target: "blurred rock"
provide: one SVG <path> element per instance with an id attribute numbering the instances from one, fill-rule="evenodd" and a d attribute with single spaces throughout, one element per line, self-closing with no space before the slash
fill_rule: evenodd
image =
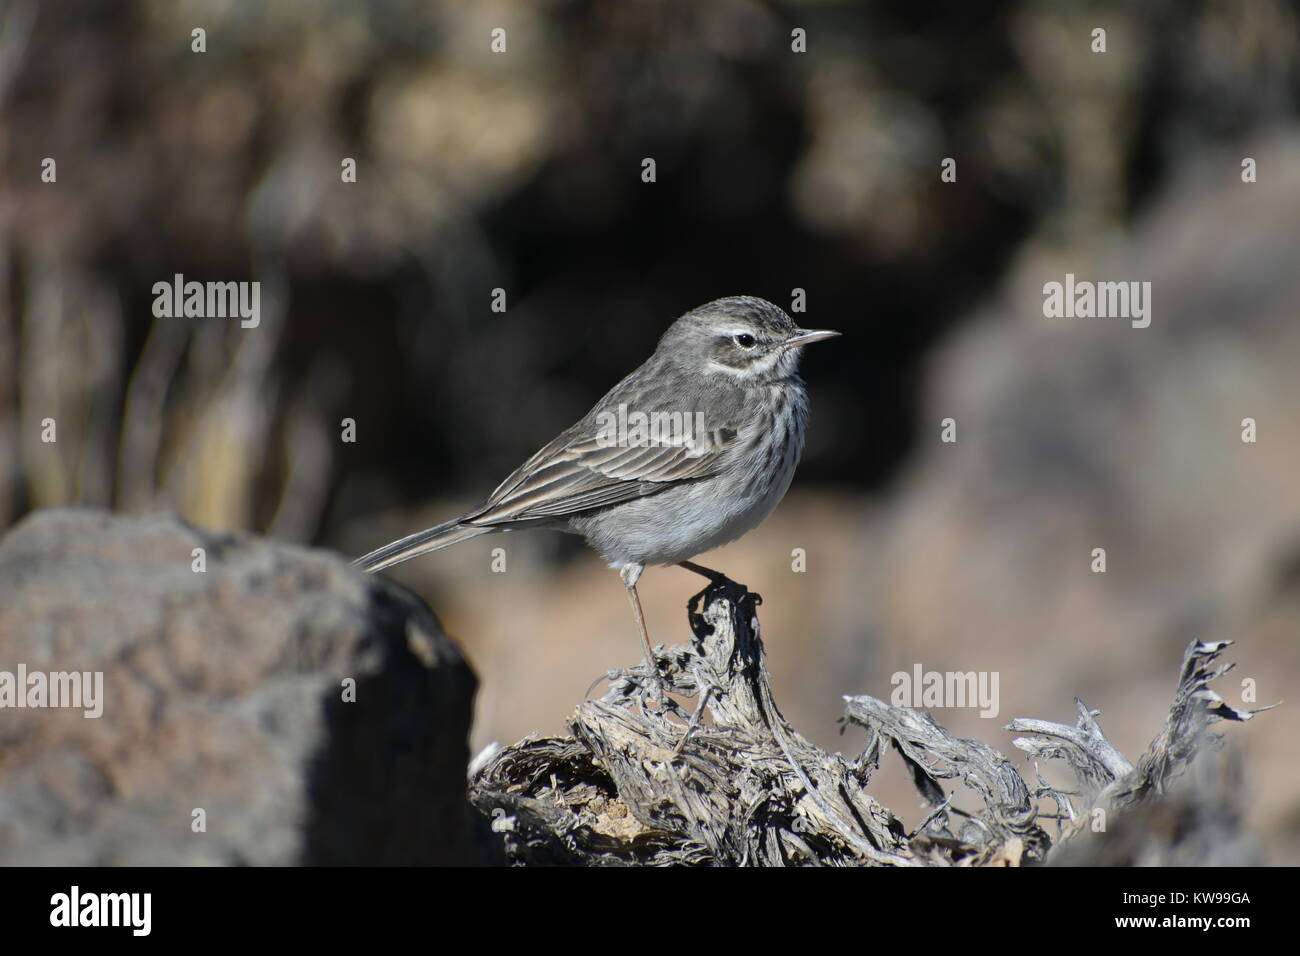
<path id="1" fill-rule="evenodd" d="M 424 604 L 393 584 L 356 573 L 336 556 L 261 540 L 209 534 L 164 514 L 136 520 L 87 510 L 35 512 L 0 542 L 0 671 L 102 671 L 102 716 L 90 720 L 81 709 L 0 709 L 0 863 L 7 865 L 422 864 L 473 862 L 466 796 L 467 739 L 476 680 L 463 657 Z M 195 547 L 206 551 L 206 572 L 191 570 Z M 207 832 L 191 831 L 194 809 L 205 811 Z M 343 703 L 343 680 L 355 679 L 355 702 Z"/>
<path id="2" fill-rule="evenodd" d="M 1027 246 L 1000 295 L 938 349 L 929 371 L 921 453 L 867 534 L 873 566 L 868 603 L 883 633 L 929 667 L 973 667 L 1001 672 L 1004 713 L 1026 713 L 1050 675 L 1099 708 L 1129 749 L 1159 723 L 1163 682 L 1133 678 L 1156 673 L 1156 660 L 1192 639 L 1233 638 L 1241 654 L 1232 705 L 1295 700 L 1300 669 L 1300 605 L 1289 569 L 1300 551 L 1300 434 L 1297 430 L 1300 278 L 1300 168 L 1293 161 L 1300 137 L 1295 131 L 1192 161 L 1131 230 L 1088 245 L 1062 246 L 1042 235 Z M 1253 825 L 1286 838 L 1269 844 L 1280 858 L 1300 854 L 1295 763 L 1277 757 L 1294 749 L 1293 731 L 1285 720 L 1251 727 Z M 1128 319 L 1045 318 L 1043 286 L 1071 272 L 1083 279 L 1151 282 L 1153 313 L 1149 328 L 1134 328 Z M 1241 156 L 1251 156 L 1271 172 L 1254 184 L 1240 181 Z M 944 418 L 956 420 L 956 443 L 939 440 Z M 1093 571 L 1094 549 L 1105 549 L 1105 574 Z M 1247 418 L 1255 422 L 1257 441 L 1243 441 Z"/>
<path id="3" fill-rule="evenodd" d="M 1071 654 L 1083 673 L 1109 674 L 1112 663 L 1095 655 L 1093 642 L 1103 631 L 1128 633 L 1133 654 L 1162 655 L 1193 637 L 1185 628 L 1217 628 L 1214 616 L 1261 604 L 1280 561 L 1300 542 L 1300 445 L 1294 417 L 1300 396 L 1294 361 L 1300 350 L 1295 304 L 1300 298 L 1300 253 L 1294 224 L 1300 220 L 1300 167 L 1289 161 L 1300 144 L 1295 132 L 1233 152 L 1209 154 L 1189 166 L 1132 230 L 1083 246 L 1060 247 L 1043 236 L 1029 245 L 1009 277 L 1003 297 L 943 343 L 930 367 L 922 453 L 904 481 L 887 530 L 879 608 L 885 625 L 921 648 L 1011 634 L 1031 653 Z M 1150 328 L 1135 328 L 1124 318 L 1044 318 L 1044 286 L 1071 272 L 1081 280 L 1150 281 L 1153 305 Z M 1270 175 L 1248 185 L 1240 180 L 1240 155 L 1254 156 Z M 1107 574 L 1092 573 L 1093 548 L 1107 549 Z M 956 442 L 940 442 L 941 420 L 956 420 Z M 1258 441 L 1241 439 L 1246 418 L 1257 422 Z"/>

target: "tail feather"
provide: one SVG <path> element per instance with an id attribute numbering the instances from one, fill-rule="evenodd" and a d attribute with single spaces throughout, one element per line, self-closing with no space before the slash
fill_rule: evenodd
<path id="1" fill-rule="evenodd" d="M 459 518 L 392 542 L 353 561 L 353 565 L 367 572 L 376 572 L 419 556 L 499 529 L 463 524 Z"/>

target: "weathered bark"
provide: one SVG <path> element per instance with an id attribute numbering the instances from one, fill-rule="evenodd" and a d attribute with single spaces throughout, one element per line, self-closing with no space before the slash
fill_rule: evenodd
<path id="1" fill-rule="evenodd" d="M 1229 668 L 1211 666 L 1229 642 L 1191 645 L 1165 728 L 1135 768 L 1109 742 L 1082 703 L 1078 727 L 1017 719 L 1008 729 L 1037 734 L 1014 743 L 1036 757 L 1065 758 L 1080 783 L 1070 794 L 1041 785 L 1030 787 L 1008 759 L 983 742 L 952 736 L 924 711 L 895 707 L 868 696 L 848 698 L 845 718 L 866 728 L 871 736 L 862 754 L 853 762 L 815 747 L 793 730 L 775 705 L 763 659 L 756 608 L 762 599 L 734 582 L 721 580 L 694 597 L 688 607 L 692 643 L 656 651 L 658 669 L 670 693 L 693 704 L 691 711 L 662 697 L 646 664 L 609 673 L 611 688 L 601 699 L 584 701 L 568 721 L 569 737 L 527 739 L 509 748 L 489 750 L 474 763 L 470 799 L 503 838 L 508 860 L 520 864 L 666 865 L 1017 865 L 1047 861 L 1053 854 L 1042 805 L 1056 804 L 1074 829 L 1064 832 L 1068 842 L 1097 805 L 1118 812 L 1160 796 L 1207 741 L 1207 726 L 1220 719 L 1246 720 L 1255 712 L 1231 709 L 1206 686 Z M 915 831 L 909 833 L 895 814 L 868 795 L 866 787 L 886 745 L 899 753 L 932 811 Z M 944 780 L 959 780 L 979 795 L 983 807 L 958 809 L 941 786 Z M 1082 797 L 1082 807 L 1072 806 L 1070 795 Z"/>

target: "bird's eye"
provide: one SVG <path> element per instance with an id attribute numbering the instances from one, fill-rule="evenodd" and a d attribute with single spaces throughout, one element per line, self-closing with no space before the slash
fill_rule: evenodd
<path id="1" fill-rule="evenodd" d="M 756 339 L 753 335 L 746 333 L 742 333 L 734 335 L 734 340 L 736 344 L 745 349 L 750 349 L 754 347 L 756 343 Z"/>

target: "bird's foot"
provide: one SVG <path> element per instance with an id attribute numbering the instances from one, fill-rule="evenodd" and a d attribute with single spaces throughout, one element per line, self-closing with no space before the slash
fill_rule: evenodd
<path id="1" fill-rule="evenodd" d="M 668 692 L 668 684 L 659 668 L 657 659 L 642 662 L 641 668 L 647 675 L 646 680 L 638 685 L 639 696 L 643 705 L 657 715 L 662 715 L 673 707 L 674 703 Z"/>
<path id="2" fill-rule="evenodd" d="M 706 578 L 715 586 L 724 585 L 729 585 L 740 586 L 724 574 L 691 561 L 682 561 L 677 564 L 684 569 L 689 570 Z"/>
<path id="3" fill-rule="evenodd" d="M 665 673 L 664 667 L 672 668 L 670 660 L 657 655 L 650 660 L 643 660 L 636 668 L 623 672 L 624 678 L 630 680 L 631 687 L 629 696 L 638 701 L 647 712 L 659 717 L 671 714 L 685 721 L 690 716 L 678 700 L 669 695 L 679 689 L 671 673 Z"/>
<path id="4" fill-rule="evenodd" d="M 687 604 L 688 618 L 693 621 L 698 617 L 697 611 L 715 593 L 727 597 L 737 604 L 750 599 L 756 604 L 761 603 L 761 597 L 748 589 L 745 585 L 735 581 L 724 574 L 689 561 L 681 561 L 679 566 L 705 577 L 710 581 L 709 585 L 692 597 Z"/>

